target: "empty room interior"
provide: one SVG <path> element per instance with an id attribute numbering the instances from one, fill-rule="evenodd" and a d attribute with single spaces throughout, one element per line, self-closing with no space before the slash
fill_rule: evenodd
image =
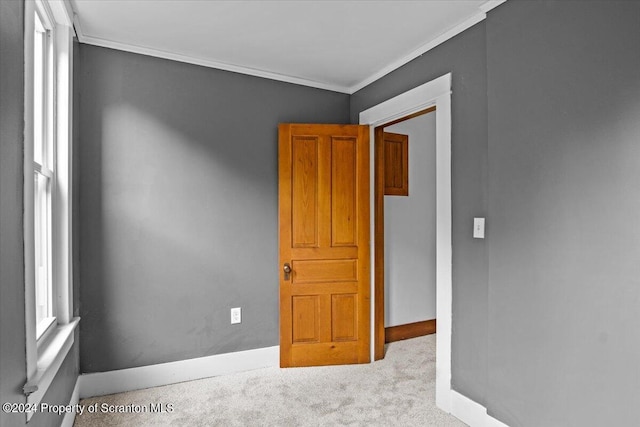
<path id="1" fill-rule="evenodd" d="M 91 405 L 119 393 L 219 377 L 228 385 L 264 371 L 282 381 L 277 392 L 304 403 L 303 393 L 332 395 L 330 385 L 303 387 L 308 372 L 324 372 L 327 379 L 352 366 L 371 382 L 410 342 L 429 342 L 416 360 L 429 360 L 434 371 L 421 388 L 447 422 L 485 427 L 634 426 L 640 424 L 640 109 L 640 0 L 288 1 L 0 0 L 0 394 L 2 427 L 53 427 L 79 425 Z M 210 418 L 197 425 L 375 425 L 371 418 L 345 420 L 338 404 L 318 410 L 327 418 L 301 423 L 284 409 L 279 418 L 261 418 L 259 411 L 241 419 Z M 196 425 L 179 417 L 186 408 L 152 402 L 144 408 L 167 413 L 154 424 Z M 404 387 L 391 387 L 389 403 L 403 413 Z M 133 419 L 121 414 L 122 424 L 106 413 L 104 425 L 131 425 Z M 195 396 L 213 406 L 217 398 Z M 397 425 L 427 425 L 408 419 Z M 348 401 L 344 387 L 335 394 Z"/>

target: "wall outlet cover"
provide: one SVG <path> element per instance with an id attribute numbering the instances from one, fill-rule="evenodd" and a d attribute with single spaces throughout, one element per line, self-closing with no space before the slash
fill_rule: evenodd
<path id="1" fill-rule="evenodd" d="M 241 323 L 241 308 L 239 307 L 235 307 L 237 308 L 231 308 L 231 324 L 237 324 Z"/>

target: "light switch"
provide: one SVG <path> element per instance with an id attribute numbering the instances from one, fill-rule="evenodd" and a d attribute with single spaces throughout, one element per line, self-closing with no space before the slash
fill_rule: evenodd
<path id="1" fill-rule="evenodd" d="M 480 218 L 476 217 L 475 219 L 474 217 L 473 236 L 475 238 L 484 239 L 485 235 L 485 218 Z"/>

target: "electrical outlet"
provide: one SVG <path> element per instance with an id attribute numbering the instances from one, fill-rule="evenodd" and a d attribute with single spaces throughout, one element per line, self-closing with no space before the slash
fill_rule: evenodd
<path id="1" fill-rule="evenodd" d="M 239 307 L 235 308 L 231 308 L 231 324 L 237 324 L 241 323 L 241 308 Z"/>

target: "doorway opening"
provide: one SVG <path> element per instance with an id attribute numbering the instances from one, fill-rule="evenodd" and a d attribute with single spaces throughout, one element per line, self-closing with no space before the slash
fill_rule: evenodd
<path id="1" fill-rule="evenodd" d="M 445 411 L 451 412 L 452 391 L 451 386 L 451 328 L 452 306 L 452 228 L 451 205 L 451 72 L 370 108 L 360 113 L 360 124 L 370 125 L 370 141 L 376 141 L 376 131 L 381 133 L 384 126 L 398 122 L 407 117 L 435 107 L 436 123 L 436 318 L 438 330 L 436 337 L 436 404 Z M 372 318 L 371 325 L 371 353 L 374 361 L 384 356 L 384 305 L 379 303 L 384 302 L 384 241 L 380 246 L 378 236 L 383 236 L 384 223 L 379 220 L 384 219 L 383 204 L 378 201 L 376 187 L 383 183 L 376 180 L 376 157 L 384 158 L 376 152 L 380 147 L 372 143 L 370 159 L 372 163 L 370 170 L 370 179 L 373 183 L 371 197 L 371 209 L 374 214 L 370 223 L 373 249 L 370 260 L 375 269 L 371 279 L 372 300 L 371 305 Z"/>
<path id="2" fill-rule="evenodd" d="M 384 336 L 385 343 L 436 333 L 436 207 L 435 116 L 436 106 L 426 109 L 377 127 L 374 131 L 376 139 L 375 186 L 376 236 L 376 289 L 383 289 L 376 295 L 376 308 L 379 314 L 376 318 L 376 331 Z M 385 347 L 377 345 L 376 359 L 382 358 Z"/>

